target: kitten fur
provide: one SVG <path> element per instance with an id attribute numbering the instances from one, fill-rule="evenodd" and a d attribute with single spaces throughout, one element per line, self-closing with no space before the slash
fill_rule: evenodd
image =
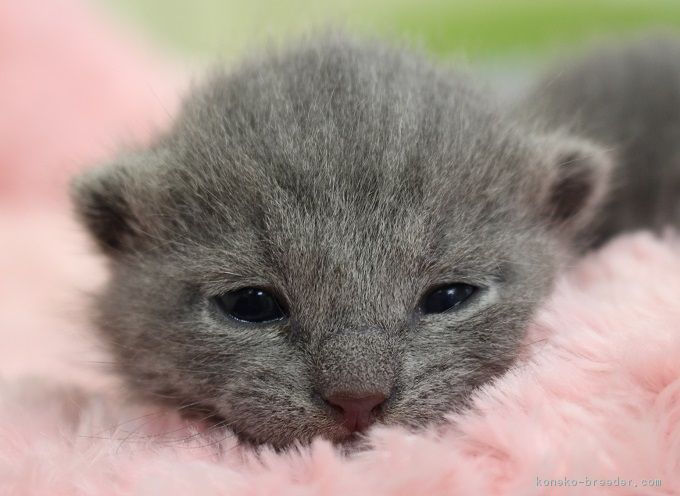
<path id="1" fill-rule="evenodd" d="M 654 229 L 659 231 L 668 226 L 680 226 L 680 40 L 669 32 L 652 36 L 648 35 L 621 43 L 609 42 L 556 68 L 540 80 L 516 105 L 516 111 L 527 122 L 540 129 L 554 128 L 572 135 L 593 140 L 615 157 L 616 166 L 609 182 L 607 200 L 588 230 L 581 237 L 591 245 L 600 244 L 619 232 L 636 229 Z"/>
<path id="2" fill-rule="evenodd" d="M 96 323 L 131 390 L 143 397 L 212 418 L 247 441 L 279 448 L 320 436 L 340 442 L 351 438 L 335 410 L 322 399 L 334 393 L 382 393 L 388 398 L 376 414 L 378 422 L 418 427 L 442 420 L 446 413 L 463 407 L 472 390 L 507 370 L 518 354 L 528 319 L 549 290 L 556 271 L 581 249 L 582 237 L 604 199 L 611 168 L 632 169 L 642 155 L 646 171 L 629 173 L 655 182 L 662 170 L 678 176 L 677 150 L 670 137 L 678 123 L 678 56 L 674 43 L 662 54 L 644 45 L 605 55 L 607 66 L 597 64 L 601 55 L 545 80 L 520 108 L 502 109 L 477 82 L 414 51 L 341 34 L 312 39 L 252 57 L 228 72 L 217 72 L 189 94 L 174 125 L 146 149 L 134 150 L 75 179 L 73 193 L 77 213 L 110 262 L 111 279 L 95 302 Z M 265 287 L 279 296 L 290 316 L 283 321 L 252 326 L 228 319 L 211 304 L 211 297 L 242 287 Z M 423 315 L 418 304 L 429 289 L 451 282 L 471 283 L 481 289 L 455 312 Z M 640 189 L 621 187 L 624 198 L 610 202 L 603 235 L 649 223 L 624 222 L 629 202 L 650 205 Z M 647 80 L 639 73 L 638 64 L 647 64 Z"/>

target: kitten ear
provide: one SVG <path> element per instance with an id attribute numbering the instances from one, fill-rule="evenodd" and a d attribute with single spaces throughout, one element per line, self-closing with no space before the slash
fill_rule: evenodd
<path id="1" fill-rule="evenodd" d="M 558 135 L 552 135 L 538 139 L 539 149 L 543 155 L 543 166 L 540 172 L 540 213 L 550 226 L 573 233 L 585 228 L 593 219 L 607 192 L 613 164 L 611 154 L 598 145 L 583 139 Z"/>
<path id="2" fill-rule="evenodd" d="M 106 254 L 114 256 L 130 251 L 140 230 L 139 220 L 136 214 L 133 199 L 138 196 L 132 194 L 136 183 L 133 167 L 139 159 L 128 157 L 115 162 L 88 170 L 76 177 L 71 184 L 71 197 L 76 211 L 76 215 L 92 236 L 101 250 Z"/>

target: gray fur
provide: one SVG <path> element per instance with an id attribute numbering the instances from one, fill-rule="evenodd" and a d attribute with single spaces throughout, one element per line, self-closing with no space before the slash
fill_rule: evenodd
<path id="1" fill-rule="evenodd" d="M 619 232 L 649 228 L 660 230 L 670 225 L 680 226 L 680 41 L 673 34 L 657 34 L 623 42 L 609 42 L 548 72 L 517 105 L 516 110 L 526 121 L 544 130 L 550 128 L 595 141 L 615 159 L 616 167 L 610 179 L 608 200 L 582 238 L 590 245 L 600 244 Z"/>
<path id="2" fill-rule="evenodd" d="M 74 199 L 79 215 L 111 262 L 111 280 L 96 302 L 97 323 L 131 389 L 145 397 L 215 417 L 245 440 L 281 447 L 318 436 L 341 441 L 348 435 L 321 396 L 342 392 L 380 392 L 390 397 L 381 409 L 380 421 L 416 427 L 441 420 L 445 413 L 463 407 L 471 391 L 506 370 L 517 356 L 528 318 L 548 292 L 556 270 L 573 252 L 574 239 L 589 222 L 604 192 L 611 161 L 606 151 L 588 141 L 589 135 L 574 138 L 545 124 L 546 131 L 505 113 L 468 77 L 433 63 L 422 54 L 338 35 L 313 40 L 250 59 L 228 73 L 217 73 L 190 94 L 174 126 L 147 149 L 132 152 L 75 180 Z M 223 317 L 209 302 L 209 297 L 247 285 L 271 288 L 287 303 L 291 317 L 282 323 L 257 326 L 237 324 Z M 424 316 L 418 312 L 418 301 L 430 287 L 461 280 L 485 288 L 456 312 Z M 581 194 L 573 194 L 575 186 L 585 186 Z"/>

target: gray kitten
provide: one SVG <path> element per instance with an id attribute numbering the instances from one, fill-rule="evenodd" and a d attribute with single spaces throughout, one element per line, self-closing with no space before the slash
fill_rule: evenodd
<path id="1" fill-rule="evenodd" d="M 231 72 L 216 74 L 189 95 L 173 127 L 146 149 L 133 151 L 76 179 L 73 196 L 79 216 L 110 260 L 111 278 L 96 303 L 96 322 L 131 389 L 145 397 L 214 419 L 246 441 L 280 447 L 321 436 L 339 442 L 351 440 L 375 421 L 416 427 L 441 420 L 446 413 L 463 407 L 472 390 L 508 369 L 519 352 L 528 319 L 548 292 L 557 270 L 582 248 L 622 230 L 668 220 L 660 212 L 677 212 L 680 57 L 677 44 L 639 45 L 595 56 L 546 81 L 516 109 L 502 110 L 475 82 L 410 51 L 338 35 L 316 39 L 245 61 Z M 604 198 L 612 168 L 635 180 L 622 181 L 598 225 L 606 226 L 585 236 Z"/>

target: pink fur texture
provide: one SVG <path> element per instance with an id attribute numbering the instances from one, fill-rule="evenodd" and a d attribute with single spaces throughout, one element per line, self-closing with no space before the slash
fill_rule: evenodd
<path id="1" fill-rule="evenodd" d="M 0 149 L 0 344 L 0 495 L 293 495 L 551 495 L 555 494 L 680 495 L 680 240 L 676 237 L 661 239 L 642 233 L 621 238 L 581 261 L 560 279 L 553 296 L 532 324 L 523 359 L 513 371 L 477 393 L 470 412 L 452 417 L 447 425 L 417 435 L 395 428 L 375 428 L 368 437 L 373 448 L 347 458 L 325 442 L 279 454 L 265 451 L 258 456 L 238 445 L 230 435 L 178 418 L 174 413 L 129 402 L 117 383 L 102 373 L 109 360 L 86 337 L 92 335 L 83 316 L 85 293 L 102 281 L 101 261 L 92 257 L 81 233 L 69 218 L 61 194 L 67 173 L 84 162 L 107 156 L 106 140 L 122 136 L 144 138 L 149 116 L 162 123 L 166 108 L 173 109 L 178 81 L 169 65 L 129 41 L 77 0 L 24 0 L 0 2 Z"/>
<path id="2" fill-rule="evenodd" d="M 123 143 L 146 136 L 160 123 L 164 122 L 176 102 L 176 92 L 180 77 L 173 65 L 159 58 L 131 33 L 124 32 L 120 25 L 100 14 L 94 3 L 83 0 L 1 0 L 0 5 L 0 185 L 0 200 L 24 201 L 31 204 L 48 199 L 53 200 L 63 197 L 67 174 L 80 167 L 107 158 Z"/>

